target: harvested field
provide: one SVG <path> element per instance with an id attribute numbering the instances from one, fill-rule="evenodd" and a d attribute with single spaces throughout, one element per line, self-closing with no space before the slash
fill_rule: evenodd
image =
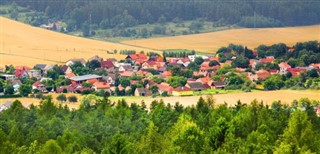
<path id="1" fill-rule="evenodd" d="M 239 99 L 243 103 L 249 103 L 256 99 L 260 102 L 262 101 L 266 104 L 270 105 L 274 101 L 280 100 L 283 104 L 290 104 L 294 100 L 298 100 L 302 98 L 308 98 L 311 100 L 316 100 L 320 101 L 320 90 L 280 90 L 276 91 L 263 91 L 246 93 L 240 92 L 241 93 L 219 94 L 213 95 L 213 97 L 216 101 L 216 104 L 223 104 L 225 101 L 228 105 L 232 106 L 236 104 Z M 200 96 L 173 97 L 152 98 L 150 97 L 135 97 L 129 96 L 131 97 L 110 97 L 111 101 L 115 101 L 125 98 L 127 102 L 131 103 L 135 102 L 140 104 L 142 100 L 149 106 L 152 101 L 156 99 L 157 100 L 163 99 L 164 102 L 173 105 L 178 102 L 184 106 L 191 106 L 196 104 Z M 40 100 L 32 98 L 18 98 L 21 102 L 26 103 L 32 103 L 38 105 Z M 79 98 L 77 103 L 62 103 L 65 104 L 70 108 L 76 109 L 80 106 L 79 100 L 81 99 L 81 95 L 75 95 Z M 0 103 L 3 103 L 7 101 L 12 101 L 16 99 L 11 98 L 9 99 L 0 99 Z M 53 94 L 53 99 L 56 103 L 56 98 L 58 94 Z M 67 96 L 73 95 L 75 94 L 67 94 Z M 201 97 L 206 98 L 206 96 L 204 95 Z"/>
<path id="2" fill-rule="evenodd" d="M 291 46 L 298 42 L 302 42 L 307 41 L 316 40 L 320 41 L 320 25 L 316 25 L 312 26 L 294 27 L 272 28 L 246 28 L 229 30 L 198 34 L 178 36 L 157 38 L 144 39 L 138 40 L 122 41 L 123 44 L 132 45 L 154 49 L 158 50 L 175 49 L 185 49 L 213 53 L 222 46 L 226 46 L 231 43 L 246 46 L 252 49 L 262 44 L 271 45 L 277 43 L 284 43 Z"/>
<path id="3" fill-rule="evenodd" d="M 149 49 L 114 43 L 100 41 L 77 37 L 35 27 L 30 26 L 13 20 L 8 19 L 4 17 L 0 17 L 0 40 L 1 44 L 0 51 L 0 66 L 12 64 L 15 65 L 23 65 L 32 66 L 36 64 L 42 63 L 51 64 L 63 63 L 69 59 L 74 58 L 82 58 L 87 59 L 94 56 L 94 55 L 98 55 L 104 58 L 114 58 L 121 59 L 125 58 L 125 55 L 115 54 L 108 54 L 107 51 L 113 52 L 115 50 L 136 50 L 137 52 L 144 51 L 150 51 Z"/>

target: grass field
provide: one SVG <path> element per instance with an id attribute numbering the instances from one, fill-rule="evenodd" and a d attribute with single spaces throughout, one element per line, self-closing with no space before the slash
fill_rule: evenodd
<path id="1" fill-rule="evenodd" d="M 33 66 L 34 64 L 45 63 L 55 63 L 53 64 L 64 62 L 72 58 L 83 58 L 87 59 L 95 55 L 98 55 L 104 58 L 114 58 L 121 59 L 125 58 L 125 55 L 116 54 L 107 54 L 107 51 L 120 50 L 126 49 L 135 50 L 138 52 L 143 51 L 150 51 L 149 49 L 114 43 L 99 41 L 72 36 L 47 30 L 40 28 L 34 27 L 15 21 L 8 19 L 4 17 L 0 17 L 0 40 L 1 44 L 0 49 L 0 66 L 12 64 L 17 65 L 24 65 Z"/>
<path id="2" fill-rule="evenodd" d="M 320 90 L 279 90 L 277 91 L 258 91 L 247 93 L 242 92 L 238 91 L 234 91 L 229 93 L 223 93 L 223 91 L 219 91 L 219 94 L 212 95 L 215 100 L 217 104 L 221 104 L 225 102 L 229 105 L 232 106 L 236 104 L 239 99 L 243 103 L 249 103 L 253 100 L 256 99 L 270 105 L 274 101 L 280 101 L 285 104 L 290 104 L 294 100 L 298 100 L 302 98 L 308 98 L 312 100 L 316 100 L 320 101 Z M 148 97 L 138 97 L 131 96 L 127 97 L 110 97 L 109 99 L 112 101 L 117 101 L 121 99 L 125 99 L 129 104 L 134 102 L 139 103 L 143 100 L 148 107 L 153 100 L 158 100 L 163 99 L 164 102 L 173 105 L 178 102 L 184 106 L 191 106 L 196 104 L 198 100 L 201 96 L 197 96 L 175 97 L 160 97 L 156 98 Z M 38 105 L 40 101 L 39 99 L 29 98 L 18 98 L 21 102 L 26 103 L 32 103 Z M 68 107 L 72 109 L 72 108 L 77 109 L 79 106 L 81 98 L 81 95 L 76 95 L 79 101 L 76 103 L 61 103 L 64 105 L 68 105 Z M 12 101 L 16 99 L 11 98 L 9 99 L 0 99 L 0 103 L 3 103 L 7 101 Z M 56 103 L 56 98 L 58 94 L 53 94 L 53 99 Z M 73 95 L 75 94 L 67 94 L 66 96 Z M 202 97 L 206 98 L 206 95 L 202 95 Z"/>
<path id="3" fill-rule="evenodd" d="M 251 28 L 235 29 L 208 33 L 188 35 L 169 37 L 155 38 L 135 40 L 125 41 L 120 42 L 124 44 L 132 45 L 154 49 L 160 50 L 171 49 L 186 49 L 199 51 L 204 52 L 214 52 L 222 46 L 226 46 L 231 43 L 243 45 L 248 47 L 252 49 L 262 44 L 271 45 L 277 43 L 285 43 L 291 46 L 299 42 L 314 40 L 320 41 L 320 25 L 316 25 L 312 26 L 295 27 L 273 28 L 257 28 L 255 29 Z"/>

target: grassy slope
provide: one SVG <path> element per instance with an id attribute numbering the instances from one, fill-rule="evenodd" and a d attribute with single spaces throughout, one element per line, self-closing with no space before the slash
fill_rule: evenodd
<path id="1" fill-rule="evenodd" d="M 138 46 L 161 50 L 170 49 L 186 49 L 212 53 L 222 46 L 226 46 L 231 43 L 236 44 L 240 44 L 246 46 L 250 48 L 255 48 L 261 44 L 270 45 L 281 42 L 289 45 L 293 45 L 297 42 L 301 42 L 313 40 L 317 40 L 320 41 L 320 25 L 316 25 L 312 26 L 295 27 L 273 28 L 259 28 L 255 29 L 251 28 L 235 29 L 215 32 L 199 34 L 180 36 L 169 37 L 155 38 L 145 39 L 126 41 L 120 42 L 125 44 Z"/>
<path id="2" fill-rule="evenodd" d="M 38 63 L 60 63 L 72 58 L 83 58 L 87 59 L 95 55 L 101 56 L 105 58 L 112 58 L 123 59 L 126 55 L 119 55 L 107 54 L 106 51 L 113 51 L 114 49 L 121 50 L 126 49 L 130 49 L 138 51 L 150 51 L 149 49 L 114 43 L 108 42 L 99 41 L 77 37 L 55 32 L 31 26 L 18 22 L 2 17 L 0 17 L 0 39 L 1 43 L 0 62 L 0 66 L 12 64 L 17 65 L 25 65 L 32 66 Z"/>

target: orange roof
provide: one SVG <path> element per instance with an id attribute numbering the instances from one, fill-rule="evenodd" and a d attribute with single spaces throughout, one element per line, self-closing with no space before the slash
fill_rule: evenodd
<path id="1" fill-rule="evenodd" d="M 132 60 L 143 59 L 147 60 L 148 59 L 146 55 L 144 54 L 130 54 L 129 56 Z"/>
<path id="2" fill-rule="evenodd" d="M 98 81 L 96 82 L 92 85 L 98 89 L 106 89 L 110 88 L 110 84 L 105 82 L 100 82 Z"/>
<path id="3" fill-rule="evenodd" d="M 208 77 L 202 77 L 204 78 L 200 78 L 196 80 L 199 81 L 203 83 L 204 84 L 208 83 L 211 79 Z"/>
<path id="4" fill-rule="evenodd" d="M 120 76 L 125 77 L 129 77 L 133 75 L 134 73 L 130 71 L 125 71 L 120 73 L 119 72 Z"/>
<path id="5" fill-rule="evenodd" d="M 167 76 L 172 76 L 172 72 L 170 71 L 164 71 L 162 74 L 162 75 Z"/>
<path id="6" fill-rule="evenodd" d="M 278 66 L 281 68 L 290 68 L 291 67 L 288 63 L 284 62 L 281 62 Z"/>
<path id="7" fill-rule="evenodd" d="M 67 78 L 71 78 L 77 76 L 73 73 L 70 73 L 66 74 Z"/>
<path id="8" fill-rule="evenodd" d="M 270 57 L 266 58 L 262 58 L 261 57 L 260 62 L 265 63 L 269 63 L 267 62 L 271 63 L 275 60 L 274 57 Z"/>

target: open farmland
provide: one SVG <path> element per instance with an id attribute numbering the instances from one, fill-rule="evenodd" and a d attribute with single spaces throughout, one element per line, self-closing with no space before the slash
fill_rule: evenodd
<path id="1" fill-rule="evenodd" d="M 275 91 L 263 91 L 246 93 L 242 92 L 237 93 L 221 94 L 212 95 L 215 100 L 217 104 L 221 104 L 225 102 L 229 105 L 232 106 L 236 104 L 239 99 L 243 103 L 249 103 L 256 98 L 259 102 L 262 101 L 266 104 L 270 105 L 274 101 L 280 100 L 283 104 L 288 104 L 290 105 L 293 100 L 298 100 L 302 98 L 308 98 L 311 100 L 316 100 L 320 101 L 320 90 L 279 90 Z M 114 102 L 121 99 L 125 99 L 129 104 L 135 102 L 140 104 L 142 100 L 145 102 L 148 108 L 153 100 L 158 100 L 163 99 L 164 102 L 173 105 L 178 102 L 184 106 L 189 106 L 196 105 L 196 104 L 200 97 L 200 96 L 173 97 L 163 97 L 159 98 L 143 97 L 125 96 L 127 97 L 110 97 L 110 100 Z M 6 99 L 0 99 L 0 104 L 9 101 L 13 101 L 17 99 L 24 103 L 32 103 L 38 106 L 40 101 L 41 100 L 33 98 L 10 98 Z M 77 103 L 63 103 L 63 105 L 68 105 L 69 108 L 74 109 L 79 108 L 81 97 L 81 95 L 77 94 L 75 95 L 79 98 Z M 53 94 L 52 97 L 54 102 L 57 102 L 56 98 L 59 94 Z M 66 94 L 66 96 L 73 95 L 75 94 Z M 208 96 L 204 95 L 201 97 L 205 98 Z"/>
<path id="2" fill-rule="evenodd" d="M 208 33 L 188 35 L 170 37 L 154 38 L 137 40 L 123 41 L 123 44 L 133 45 L 143 47 L 160 50 L 173 49 L 186 49 L 199 51 L 204 52 L 214 52 L 222 46 L 226 46 L 231 43 L 235 44 L 239 44 L 253 49 L 261 44 L 270 45 L 281 42 L 291 46 L 298 42 L 303 42 L 312 40 L 316 40 L 320 41 L 320 25 L 316 25 L 312 26 L 295 27 L 275 28 L 248 28 L 220 31 Z"/>
<path id="3" fill-rule="evenodd" d="M 262 101 L 266 104 L 272 104 L 273 101 L 278 101 L 279 99 L 282 103 L 286 104 L 290 104 L 294 99 L 298 100 L 302 98 L 308 98 L 311 100 L 316 100 L 320 101 L 320 90 L 279 90 L 275 91 L 263 91 L 246 93 L 242 92 L 237 93 L 221 94 L 212 95 L 214 99 L 215 99 L 217 104 L 221 104 L 225 102 L 229 105 L 231 106 L 236 104 L 239 99 L 242 103 L 250 103 L 256 98 L 259 102 Z M 163 99 L 164 102 L 173 105 L 177 102 L 178 102 L 184 106 L 189 106 L 196 105 L 197 102 L 201 96 L 188 96 L 184 97 L 164 97 L 160 98 L 142 97 L 128 97 L 124 98 L 130 103 L 134 102 L 139 103 L 143 100 L 147 105 L 148 106 L 154 100 L 158 100 Z M 111 98 L 113 101 L 121 99 L 122 98 Z M 208 96 L 204 95 L 201 97 L 205 98 Z"/>
<path id="4" fill-rule="evenodd" d="M 0 17 L 0 32 L 1 30 L 0 39 L 1 39 L 0 66 L 12 64 L 17 65 L 25 65 L 32 66 L 35 64 L 44 63 L 48 64 L 52 63 L 54 64 L 64 62 L 72 58 L 82 58 L 87 59 L 95 55 L 98 55 L 104 58 L 112 58 L 123 59 L 126 55 L 115 54 L 107 54 L 107 51 L 113 52 L 115 49 L 119 51 L 124 49 L 140 51 L 149 51 L 148 49 L 113 43 L 94 40 L 77 37 L 55 32 L 47 30 L 40 28 L 30 26 L 19 22 L 8 19 L 4 17 Z"/>

